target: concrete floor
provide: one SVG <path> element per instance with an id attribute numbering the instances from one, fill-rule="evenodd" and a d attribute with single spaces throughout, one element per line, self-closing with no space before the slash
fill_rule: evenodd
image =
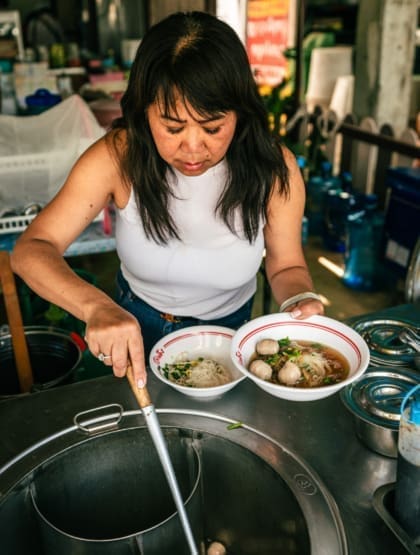
<path id="1" fill-rule="evenodd" d="M 320 263 L 320 258 L 329 261 L 339 269 L 344 267 L 343 254 L 328 251 L 324 248 L 320 239 L 316 237 L 309 237 L 308 241 L 304 248 L 306 257 L 316 290 L 323 297 L 326 315 L 341 321 L 351 317 L 369 313 L 404 303 L 404 282 L 395 278 L 390 280 L 389 284 L 378 291 L 370 292 L 356 291 L 347 287 L 337 275 Z M 115 252 L 76 257 L 69 259 L 73 267 L 83 269 L 94 275 L 97 280 L 97 285 L 110 294 L 114 294 L 114 281 L 118 266 L 118 258 Z M 264 283 L 262 274 L 258 275 L 258 288 L 254 303 L 253 316 L 256 317 L 264 313 L 263 304 L 263 297 Z M 271 299 L 268 312 L 276 312 L 278 307 Z"/>

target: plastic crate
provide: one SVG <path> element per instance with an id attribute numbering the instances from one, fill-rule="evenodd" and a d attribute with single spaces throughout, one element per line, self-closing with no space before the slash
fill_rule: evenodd
<path id="1" fill-rule="evenodd" d="M 0 218 L 0 234 L 18 233 L 24 231 L 28 225 L 32 222 L 36 215 L 35 214 L 31 215 L 17 216 L 6 217 Z"/>
<path id="2" fill-rule="evenodd" d="M 0 180 L 1 184 L 0 195 L 0 212 L 13 211 L 19 214 L 21 207 L 34 203 L 44 205 L 55 195 L 64 182 L 77 154 L 61 149 L 48 152 L 28 154 L 19 154 L 11 156 L 0 156 Z"/>
<path id="3" fill-rule="evenodd" d="M 13 216 L 0 218 L 0 235 L 4 234 L 17 233 L 23 232 L 36 216 L 36 213 L 31 215 Z M 104 215 L 104 211 L 103 209 L 93 221 L 98 222 L 103 221 Z"/>

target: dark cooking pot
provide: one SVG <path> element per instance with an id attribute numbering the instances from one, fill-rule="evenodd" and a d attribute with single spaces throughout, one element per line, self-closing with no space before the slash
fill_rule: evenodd
<path id="1" fill-rule="evenodd" d="M 46 326 L 27 326 L 24 328 L 34 379 L 33 391 L 39 391 L 70 382 L 82 356 L 81 346 L 83 341 L 80 337 L 59 328 Z M 13 350 L 12 339 L 8 326 L 4 326 L 0 331 L 0 397 L 7 397 L 19 394 L 20 390 Z"/>
<path id="2" fill-rule="evenodd" d="M 44 555 L 72 554 L 83 555 L 162 555 L 162 545 L 168 554 L 187 555 L 189 551 L 167 481 L 147 429 L 129 429 L 122 432 L 109 434 L 105 442 L 102 436 L 85 442 L 76 449 L 70 449 L 45 464 L 35 472 L 31 488 L 31 497 L 40 527 Z M 165 438 L 196 541 L 201 538 L 200 494 L 199 490 L 200 472 L 199 458 L 194 446 L 189 442 L 182 441 L 176 433 L 166 432 Z"/>

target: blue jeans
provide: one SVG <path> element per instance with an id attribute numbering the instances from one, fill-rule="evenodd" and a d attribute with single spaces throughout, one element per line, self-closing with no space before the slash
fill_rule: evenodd
<path id="1" fill-rule="evenodd" d="M 189 317 L 165 315 L 148 304 L 134 294 L 119 270 L 117 277 L 117 290 L 116 301 L 125 309 L 137 318 L 141 326 L 145 351 L 146 363 L 148 362 L 149 354 L 156 342 L 164 336 L 176 330 L 191 326 L 200 325 L 216 325 L 236 329 L 250 320 L 253 301 L 253 296 L 234 313 L 218 319 L 208 320 L 204 320 L 193 317 Z"/>

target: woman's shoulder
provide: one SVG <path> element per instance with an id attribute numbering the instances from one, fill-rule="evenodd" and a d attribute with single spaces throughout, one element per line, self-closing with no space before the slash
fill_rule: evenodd
<path id="1" fill-rule="evenodd" d="M 97 172 L 103 173 L 111 171 L 119 171 L 125 144 L 123 136 L 113 131 L 109 132 L 89 146 L 80 157 L 77 164 L 87 170 L 91 169 Z"/>
<path id="2" fill-rule="evenodd" d="M 280 147 L 284 160 L 285 163 L 289 171 L 290 171 L 294 170 L 297 166 L 296 156 L 295 155 L 286 145 L 282 144 Z"/>
<path id="3" fill-rule="evenodd" d="M 72 170 L 71 175 L 72 179 L 79 179 L 85 182 L 89 182 L 93 188 L 95 183 L 99 184 L 104 187 L 116 198 L 123 196 L 123 198 L 129 198 L 122 192 L 127 190 L 122 175 L 121 166 L 121 162 L 124 145 L 124 136 L 120 133 L 116 133 L 111 131 L 89 146 L 79 158 Z"/>
<path id="4" fill-rule="evenodd" d="M 120 128 L 116 128 L 108 131 L 104 137 L 104 140 L 108 148 L 116 155 L 120 158 L 122 157 L 126 149 L 127 145 L 127 130 Z"/>
<path id="5" fill-rule="evenodd" d="M 271 207 L 275 206 L 277 210 L 280 205 L 290 206 L 290 201 L 294 199 L 299 199 L 299 203 L 304 192 L 305 188 L 300 168 L 297 163 L 296 156 L 288 147 L 282 145 L 278 148 L 281 148 L 282 154 L 287 172 L 287 184 L 286 195 L 283 188 L 279 186 L 278 178 L 274 181 L 272 189 L 269 204 Z"/>

